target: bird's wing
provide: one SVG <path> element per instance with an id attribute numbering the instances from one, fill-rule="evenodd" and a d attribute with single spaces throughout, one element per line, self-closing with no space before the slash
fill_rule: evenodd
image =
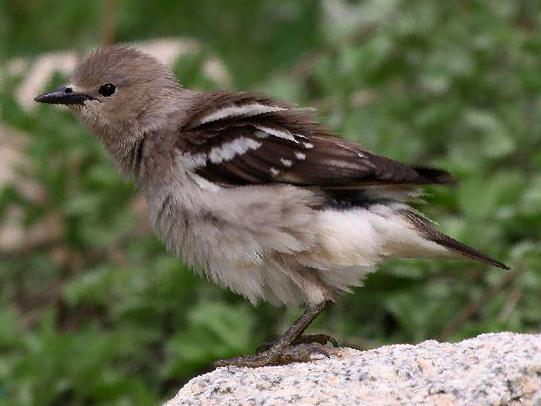
<path id="1" fill-rule="evenodd" d="M 184 166 L 211 182 L 222 185 L 238 185 L 276 183 L 285 183 L 326 188 L 356 188 L 372 185 L 413 185 L 449 183 L 453 180 L 447 172 L 437 169 L 408 166 L 388 158 L 371 153 L 357 144 L 337 137 L 315 121 L 310 111 L 294 107 L 265 97 L 247 93 L 216 92 L 205 95 L 188 113 L 188 117 L 181 129 L 176 145 L 181 154 Z"/>

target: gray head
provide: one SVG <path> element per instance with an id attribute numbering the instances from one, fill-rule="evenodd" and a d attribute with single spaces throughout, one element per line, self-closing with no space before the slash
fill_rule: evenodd
<path id="1" fill-rule="evenodd" d="M 88 56 L 76 69 L 69 83 L 55 90 L 36 97 L 37 102 L 67 105 L 83 122 L 96 133 L 104 138 L 114 137 L 126 132 L 137 133 L 157 125 L 174 106 L 174 101 L 181 92 L 181 88 L 169 68 L 154 58 L 133 48 L 122 46 L 113 46 L 99 49 Z"/>

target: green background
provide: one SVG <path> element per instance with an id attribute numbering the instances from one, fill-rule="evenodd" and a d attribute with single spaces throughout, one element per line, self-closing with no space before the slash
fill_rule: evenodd
<path id="1" fill-rule="evenodd" d="M 103 42 L 121 42 L 180 36 L 198 40 L 200 48 L 175 62 L 175 71 L 184 86 L 210 90 L 222 86 L 203 74 L 203 63 L 210 55 L 220 58 L 231 77 L 230 88 L 257 90 L 304 105 L 319 107 L 322 121 L 346 137 L 360 141 L 370 149 L 406 162 L 446 167 L 461 181 L 457 188 L 427 188 L 423 211 L 436 220 L 444 231 L 508 263 L 514 270 L 509 273 L 468 262 L 393 260 L 367 279 L 366 286 L 343 298 L 313 324 L 311 331 L 332 333 L 341 343 L 366 348 L 391 343 L 411 343 L 430 338 L 456 340 L 486 332 L 510 330 L 520 332 L 539 331 L 541 323 L 541 8 L 536 1 L 503 1 L 481 0 L 442 2 L 427 0 L 317 1 L 235 0 L 223 1 L 123 0 L 115 1 L 0 0 L 0 66 L 15 57 L 34 57 L 48 50 L 75 49 L 83 53 Z M 283 331 L 299 312 L 261 304 L 256 307 L 196 276 L 182 266 L 146 228 L 133 185 L 120 179 L 100 144 L 66 112 L 41 106 L 28 113 L 15 102 L 14 93 L 25 72 L 0 82 L 0 124 L 27 136 L 23 160 L 17 164 L 20 179 L 31 180 L 43 190 L 38 200 L 22 194 L 17 181 L 0 188 L 0 221 L 7 222 L 16 211 L 26 229 L 52 218 L 58 230 L 49 242 L 16 250 L 0 249 L 0 405 L 105 404 L 109 405 L 155 404 L 173 395 L 191 376 L 204 372 L 212 360 L 252 351 L 262 342 Z M 50 87 L 67 79 L 57 74 Z"/>

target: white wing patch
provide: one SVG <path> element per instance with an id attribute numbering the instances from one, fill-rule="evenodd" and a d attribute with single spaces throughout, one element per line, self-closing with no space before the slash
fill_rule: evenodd
<path id="1" fill-rule="evenodd" d="M 262 144 L 259 142 L 249 138 L 244 137 L 240 137 L 231 142 L 219 146 L 212 149 L 208 154 L 202 153 L 190 154 L 192 153 L 183 153 L 180 157 L 180 162 L 185 169 L 191 170 L 206 167 L 208 160 L 212 163 L 216 164 L 233 159 L 235 156 L 243 154 L 250 150 L 258 149 Z"/>
<path id="2" fill-rule="evenodd" d="M 293 161 L 288 159 L 280 158 L 280 161 L 283 166 L 287 167 L 291 167 L 293 165 Z"/>
<path id="3" fill-rule="evenodd" d="M 259 130 L 263 132 L 279 138 L 285 139 L 296 143 L 300 143 L 299 142 L 295 137 L 295 136 L 288 131 L 286 130 L 280 130 L 272 128 L 256 125 L 255 127 Z"/>
<path id="4" fill-rule="evenodd" d="M 249 138 L 244 137 L 240 137 L 229 143 L 224 144 L 214 148 L 209 152 L 208 158 L 212 163 L 216 164 L 233 159 L 236 155 L 240 155 L 246 153 L 247 151 L 259 148 L 262 144 L 259 142 Z"/>
<path id="5" fill-rule="evenodd" d="M 265 105 L 263 104 L 255 103 L 242 106 L 228 106 L 215 111 L 201 119 L 200 122 L 202 124 L 208 123 L 231 117 L 248 117 L 257 115 L 262 114 L 286 110 L 286 108 L 274 106 Z"/>

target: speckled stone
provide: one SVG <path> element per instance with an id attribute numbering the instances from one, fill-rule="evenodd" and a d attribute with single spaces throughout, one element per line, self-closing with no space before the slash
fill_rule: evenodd
<path id="1" fill-rule="evenodd" d="M 379 405 L 541 405 L 541 335 L 527 335 L 511 333 L 486 334 L 454 344 L 442 343 L 432 340 L 415 345 L 391 345 L 363 352 L 349 348 L 335 349 L 330 359 L 325 358 L 308 363 L 258 368 L 222 368 L 189 381 L 166 406 L 209 405 Z"/>

